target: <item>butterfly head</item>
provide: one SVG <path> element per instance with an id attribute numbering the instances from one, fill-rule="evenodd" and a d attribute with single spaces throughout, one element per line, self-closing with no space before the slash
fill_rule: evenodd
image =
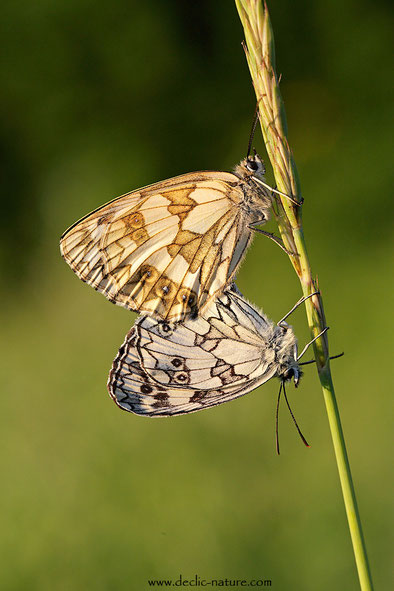
<path id="1" fill-rule="evenodd" d="M 295 364 L 290 366 L 290 367 L 285 368 L 281 378 L 282 381 L 289 381 L 293 379 L 295 387 L 297 387 L 299 383 L 299 381 L 302 375 L 302 373 L 297 364 L 295 362 Z"/>
<path id="2" fill-rule="evenodd" d="M 244 199 L 240 207 L 245 211 L 251 223 L 264 223 L 270 218 L 270 211 L 272 203 L 271 198 L 271 193 L 267 188 L 264 177 L 265 171 L 265 167 L 263 161 L 255 151 L 254 155 L 249 155 L 236 166 L 235 173 L 241 180 L 243 195 Z"/>
<path id="3" fill-rule="evenodd" d="M 297 360 L 298 355 L 297 344 L 297 340 L 291 327 L 285 322 L 283 320 L 277 328 L 278 332 L 277 343 L 277 360 L 278 366 L 277 375 L 281 381 L 286 382 L 293 379 L 296 388 L 298 386 L 302 373 Z"/>
<path id="4" fill-rule="evenodd" d="M 245 179 L 252 178 L 256 178 L 260 180 L 264 180 L 265 170 L 265 166 L 263 161 L 259 155 L 255 151 L 254 155 L 250 155 L 243 159 L 240 163 L 236 168 L 235 172 L 240 176 Z"/>

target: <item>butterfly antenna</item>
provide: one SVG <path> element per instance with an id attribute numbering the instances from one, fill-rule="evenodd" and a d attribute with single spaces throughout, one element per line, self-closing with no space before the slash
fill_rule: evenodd
<path id="1" fill-rule="evenodd" d="M 297 361 L 296 359 L 297 363 L 299 360 L 305 353 L 311 344 L 317 340 L 319 338 L 325 333 L 329 330 L 329 327 L 325 327 L 317 336 L 308 343 L 305 346 L 301 353 L 297 356 Z"/>
<path id="2" fill-rule="evenodd" d="M 303 435 L 300 429 L 294 416 L 287 398 L 285 387 L 285 383 L 283 382 L 282 381 L 283 386 L 283 390 L 286 403 L 294 423 L 296 427 L 301 439 L 305 445 L 306 447 L 310 447 L 310 446 Z"/>
<path id="3" fill-rule="evenodd" d="M 246 158 L 248 158 L 250 155 L 252 144 L 256 128 L 258 120 L 259 120 L 259 102 L 257 102 L 253 118 L 253 121 L 250 135 L 249 140 L 247 154 Z"/>
<path id="4" fill-rule="evenodd" d="M 308 361 L 299 363 L 298 365 L 304 365 L 316 363 L 316 360 L 315 359 Z M 334 356 L 329 357 L 329 360 L 331 360 L 339 358 L 343 356 L 344 354 L 344 352 L 343 352 L 339 354 Z"/>
<path id="5" fill-rule="evenodd" d="M 284 382 L 281 382 L 277 401 L 276 412 L 276 427 L 275 431 L 276 439 L 276 447 L 277 455 L 280 455 L 279 442 L 279 431 L 278 424 L 279 408 L 280 400 L 282 389 Z"/>

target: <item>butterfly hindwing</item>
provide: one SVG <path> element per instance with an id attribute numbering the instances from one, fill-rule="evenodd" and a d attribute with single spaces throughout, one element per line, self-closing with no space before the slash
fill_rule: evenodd
<path id="1" fill-rule="evenodd" d="M 141 364 L 135 344 L 138 338 L 133 329 L 127 337 L 125 342 L 114 362 L 110 375 L 108 385 L 109 392 L 112 398 L 121 409 L 145 416 L 168 416 L 191 413 L 232 400 L 249 392 L 261 383 L 256 380 L 250 380 L 248 390 L 239 384 L 228 387 L 204 389 L 193 388 L 189 384 L 185 387 L 173 387 L 154 380 Z"/>
<path id="2" fill-rule="evenodd" d="M 185 174 L 122 196 L 95 211 L 72 226 L 61 238 L 61 254 L 78 276 L 112 301 L 127 308 L 174 321 L 204 308 L 213 298 L 221 293 L 236 271 L 250 243 L 252 233 L 248 224 L 259 218 L 266 219 L 269 200 L 257 197 L 257 204 L 251 209 L 248 187 L 237 174 L 212 171 Z"/>

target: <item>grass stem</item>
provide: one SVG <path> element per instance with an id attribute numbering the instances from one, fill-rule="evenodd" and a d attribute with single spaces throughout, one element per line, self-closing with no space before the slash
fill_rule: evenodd
<path id="1" fill-rule="evenodd" d="M 244 29 L 246 43 L 244 48 L 252 80 L 259 106 L 261 127 L 268 155 L 271 162 L 278 190 L 301 202 L 301 192 L 296 166 L 287 139 L 287 127 L 284 107 L 279 88 L 279 83 L 275 70 L 275 63 L 273 34 L 267 7 L 261 0 L 234 0 Z M 327 332 L 313 343 L 315 356 L 319 377 L 322 387 L 340 480 L 361 590 L 372 591 L 372 582 L 351 473 L 330 369 Z M 304 297 L 319 289 L 317 283 L 313 278 L 307 252 L 302 224 L 302 207 L 297 206 L 284 197 L 277 198 L 278 212 L 274 212 L 281 236 L 287 250 L 292 253 L 289 258 L 299 278 Z M 321 292 L 305 301 L 307 318 L 312 338 L 316 337 L 326 326 L 322 297 Z"/>

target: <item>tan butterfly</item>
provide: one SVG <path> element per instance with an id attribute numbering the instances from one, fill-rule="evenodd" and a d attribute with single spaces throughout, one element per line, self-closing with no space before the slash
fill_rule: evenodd
<path id="1" fill-rule="evenodd" d="M 205 308 L 212 299 L 221 294 L 233 278 L 252 239 L 253 229 L 268 220 L 271 203 L 271 193 L 264 180 L 265 169 L 261 158 L 256 154 L 245 159 L 232 172 L 205 171 L 184 174 L 123 195 L 94 211 L 76 223 L 63 234 L 60 245 L 62 255 L 77 275 L 113 302 L 127 308 L 173 321 L 182 319 L 187 313 L 195 313 Z"/>

